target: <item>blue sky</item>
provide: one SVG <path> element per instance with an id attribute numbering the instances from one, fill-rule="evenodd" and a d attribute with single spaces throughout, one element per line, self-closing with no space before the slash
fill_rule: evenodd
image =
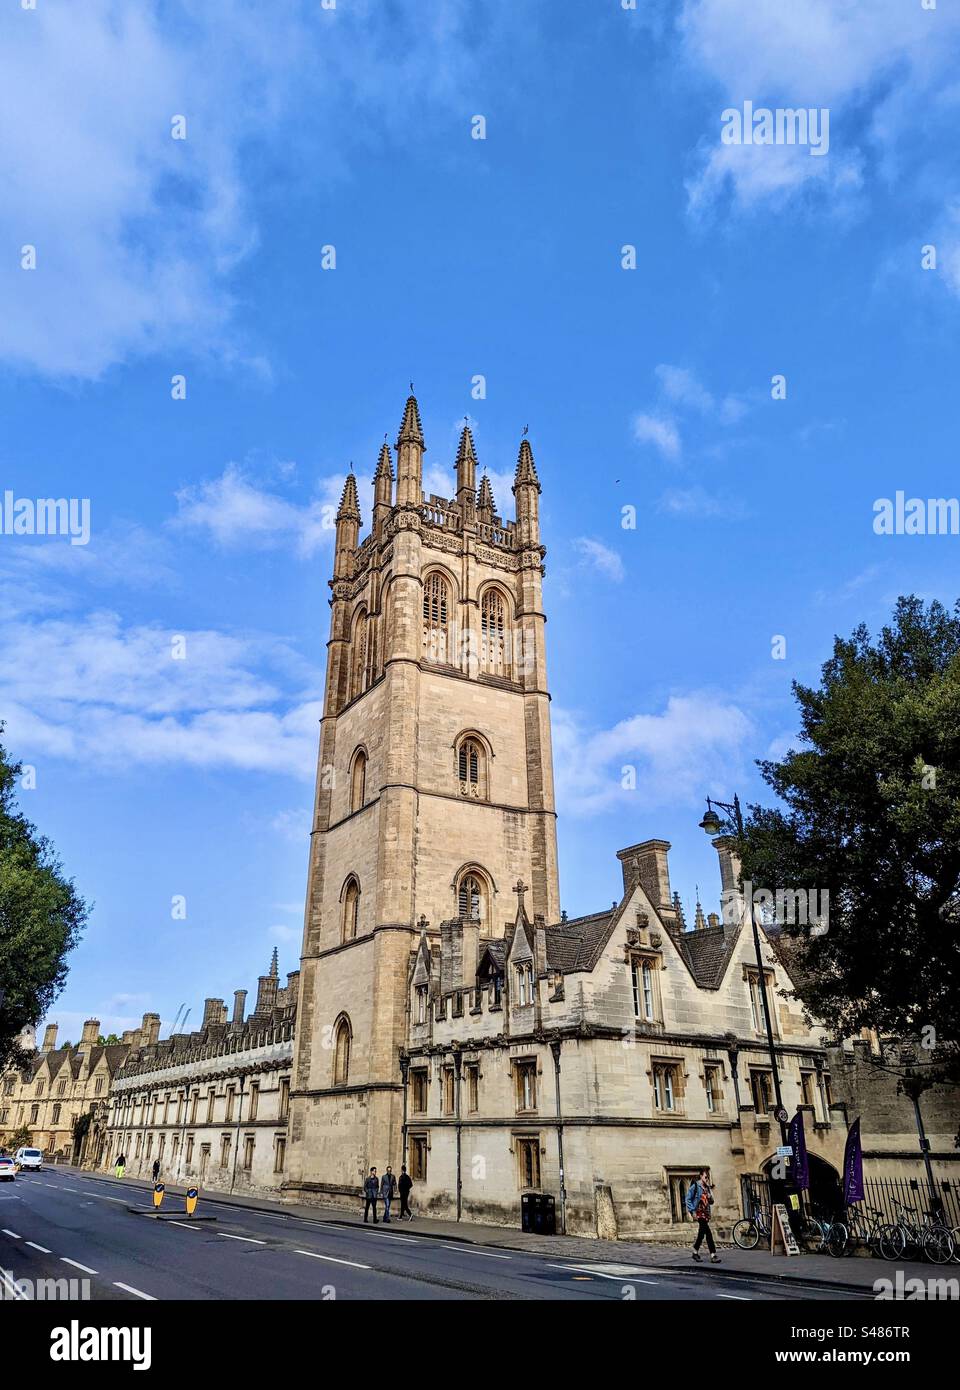
<path id="1" fill-rule="evenodd" d="M 0 234 L 0 494 L 90 498 L 91 542 L 0 535 L 0 710 L 10 751 L 37 771 L 22 801 L 95 908 L 54 1017 L 71 1036 L 89 1013 L 120 1029 L 151 1007 L 169 1024 L 179 1005 L 252 985 L 278 945 L 282 971 L 297 965 L 328 614 L 332 503 L 353 460 L 367 520 L 372 472 L 385 431 L 393 441 L 410 379 L 416 383 L 427 442 L 427 490 L 445 491 L 464 414 L 504 512 L 521 429 L 528 424 L 541 479 L 563 904 L 572 916 L 618 896 L 617 848 L 654 835 L 673 842 L 672 878 L 691 914 L 697 883 L 708 909 L 720 891 L 713 850 L 697 827 L 705 794 L 757 796 L 756 759 L 788 748 L 796 727 L 790 680 L 813 680 L 836 632 L 883 622 L 898 592 L 957 597 L 956 537 L 874 535 L 875 498 L 957 495 L 955 397 L 960 368 L 960 186 L 955 145 L 960 17 L 949 3 L 679 0 L 675 4 L 474 0 L 263 4 L 41 0 L 33 12 L 4 7 Z M 749 98 L 755 105 L 829 108 L 830 151 L 721 145 L 721 112 Z M 23 245 L 36 246 L 37 269 L 20 269 Z M 921 268 L 923 246 L 937 246 L 937 269 Z M 786 376 L 786 400 L 771 399 L 773 375 Z M 186 376 L 186 399 L 170 398 L 174 375 Z M 186 116 L 186 140 L 170 138 L 175 115 Z M 171 918 L 173 896 L 186 897 L 186 920 Z M 636 790 L 621 787 L 623 767 L 636 767 Z"/>

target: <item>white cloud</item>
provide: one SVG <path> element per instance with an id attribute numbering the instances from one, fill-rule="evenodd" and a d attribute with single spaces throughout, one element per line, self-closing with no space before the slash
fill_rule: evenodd
<path id="1" fill-rule="evenodd" d="M 619 583 L 625 578 L 625 570 L 621 557 L 617 552 L 598 541 L 587 537 L 580 537 L 573 540 L 573 545 L 584 557 L 583 563 L 589 565 L 605 577 Z"/>
<path id="2" fill-rule="evenodd" d="M 410 11 L 361 0 L 326 11 L 318 3 L 270 5 L 258 0 L 138 0 L 43 0 L 33 11 L 7 3 L 0 14 L 5 76 L 0 89 L 0 127 L 8 134 L 0 146 L 0 242 L 8 251 L 0 260 L 0 362 L 53 377 L 95 379 L 116 364 L 145 353 L 208 354 L 266 369 L 236 326 L 230 275 L 258 246 L 251 170 L 265 151 L 289 179 L 343 179 L 354 149 L 384 135 L 407 142 L 409 113 L 437 103 L 460 110 L 469 80 L 529 22 L 513 4 L 496 3 L 478 27 L 470 0 L 455 0 Z M 36 246 L 37 270 L 20 270 L 19 248 Z M 186 140 L 171 138 L 171 120 L 186 116 Z"/>
<path id="3" fill-rule="evenodd" d="M 801 191 L 818 189 L 833 200 L 867 185 L 875 172 L 889 178 L 907 145 L 914 168 L 941 158 L 935 142 L 929 139 L 930 121 L 946 117 L 958 98 L 952 89 L 960 50 L 960 12 L 942 3 L 935 12 L 909 0 L 808 0 L 786 4 L 779 0 L 686 0 L 678 25 L 686 60 L 711 84 L 717 95 L 715 126 L 704 133 L 699 171 L 690 184 L 691 206 L 703 210 L 729 189 L 740 206 L 783 201 Z M 831 125 L 830 154 L 814 159 L 804 146 L 723 146 L 720 142 L 721 112 L 727 106 L 741 107 L 745 99 L 764 106 L 829 108 Z"/>
<path id="4" fill-rule="evenodd" d="M 713 518 L 733 520 L 741 519 L 747 514 L 743 502 L 714 495 L 698 484 L 692 487 L 669 489 L 663 493 L 657 503 L 658 509 L 661 513 L 678 517 L 706 519 Z"/>
<path id="5" fill-rule="evenodd" d="M 335 517 L 345 477 L 340 475 L 320 480 L 321 498 L 302 505 L 294 503 L 274 492 L 267 491 L 249 479 L 237 465 L 230 463 L 219 478 L 181 489 L 177 494 L 178 514 L 174 523 L 181 527 L 206 531 L 223 548 L 251 545 L 258 548 L 274 548 L 290 543 L 301 558 L 308 558 L 321 546 L 332 545 L 335 531 Z"/>
<path id="6" fill-rule="evenodd" d="M 14 755 L 30 763 L 45 755 L 82 761 L 115 770 L 142 765 L 170 764 L 274 772 L 308 781 L 313 776 L 321 702 L 295 692 L 320 689 L 321 678 L 278 640 L 264 635 L 234 636 L 208 631 L 175 633 L 157 626 L 124 627 L 115 614 L 101 613 L 79 620 L 42 619 L 31 623 L 18 619 L 0 625 L 0 639 L 7 657 L 0 675 L 0 716 L 7 722 L 7 738 Z M 175 658 L 176 638 L 183 638 L 184 659 Z"/>
<path id="7" fill-rule="evenodd" d="M 706 389 L 690 370 L 667 364 L 659 364 L 655 369 L 655 374 L 660 382 L 663 393 L 669 400 L 680 406 L 685 406 L 704 416 L 716 417 L 723 423 L 729 424 L 736 423 L 747 410 L 746 403 L 739 397 L 728 395 L 718 399 Z"/>
<path id="8" fill-rule="evenodd" d="M 643 806 L 643 810 L 694 803 L 739 767 L 745 746 L 754 733 L 754 723 L 738 705 L 708 692 L 671 696 L 661 714 L 638 714 L 606 730 L 594 730 L 569 710 L 554 710 L 553 733 L 558 807 L 562 815 L 591 816 L 611 809 Z M 635 789 L 623 786 L 626 768 L 635 772 Z"/>
<path id="9" fill-rule="evenodd" d="M 654 445 L 665 457 L 672 459 L 679 457 L 681 446 L 679 433 L 674 421 L 670 418 L 644 413 L 640 413 L 635 416 L 633 423 L 634 438 L 638 443 Z"/>

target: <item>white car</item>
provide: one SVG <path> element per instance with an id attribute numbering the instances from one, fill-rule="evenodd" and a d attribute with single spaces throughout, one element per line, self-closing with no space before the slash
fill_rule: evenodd
<path id="1" fill-rule="evenodd" d="M 15 1157 L 15 1162 L 19 1170 L 27 1169 L 37 1171 L 42 1170 L 42 1153 L 40 1149 L 23 1147 L 17 1150 Z"/>
<path id="2" fill-rule="evenodd" d="M 16 1175 L 16 1166 L 13 1158 L 7 1155 L 4 1155 L 0 1157 L 0 1181 L 14 1180 Z"/>

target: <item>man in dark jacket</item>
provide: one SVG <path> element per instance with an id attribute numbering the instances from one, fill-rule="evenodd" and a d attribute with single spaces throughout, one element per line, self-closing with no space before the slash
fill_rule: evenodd
<path id="1" fill-rule="evenodd" d="M 364 1184 L 364 1196 L 365 1200 L 364 1211 L 364 1224 L 368 1222 L 368 1213 L 372 1208 L 373 1218 L 373 1224 L 378 1224 L 377 1211 L 377 1201 L 379 1190 L 379 1182 L 377 1176 L 377 1170 L 374 1166 L 370 1168 L 370 1173 Z"/>
<path id="2" fill-rule="evenodd" d="M 390 1208 L 397 1189 L 396 1179 L 391 1167 L 388 1165 L 381 1180 L 380 1187 L 380 1195 L 383 1205 L 383 1224 L 390 1224 Z"/>
<path id="3" fill-rule="evenodd" d="M 156 1184 L 159 1178 L 161 1166 L 159 1160 L 160 1159 L 155 1159 L 152 1166 L 152 1176 L 154 1184 Z"/>
<path id="4" fill-rule="evenodd" d="M 413 1184 L 405 1165 L 401 1165 L 401 1173 L 398 1182 L 398 1190 L 401 1204 L 399 1217 L 401 1221 L 405 1214 L 409 1220 L 413 1219 L 409 1204 L 409 1195 Z"/>

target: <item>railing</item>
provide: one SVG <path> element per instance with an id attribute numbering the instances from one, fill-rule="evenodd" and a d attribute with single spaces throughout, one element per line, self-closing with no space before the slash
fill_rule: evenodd
<path id="1" fill-rule="evenodd" d="M 897 1203 L 901 1203 L 908 1208 L 914 1208 L 920 1217 L 931 1208 L 931 1194 L 926 1174 L 913 1177 L 880 1177 L 864 1175 L 864 1202 L 856 1205 L 863 1209 L 871 1208 L 883 1211 L 886 1223 L 895 1224 L 899 1215 Z M 771 1206 L 770 1181 L 765 1176 L 745 1175 L 741 1177 L 741 1204 L 744 1216 L 750 1216 L 757 1208 L 769 1214 Z M 960 1224 L 960 1179 L 948 1180 L 935 1180 L 936 1203 L 942 1208 L 942 1220 L 952 1229 Z M 823 1211 L 819 1213 L 828 1218 L 842 1218 L 843 1211 Z M 809 1193 L 803 1193 L 804 1206 L 809 1208 Z"/>

